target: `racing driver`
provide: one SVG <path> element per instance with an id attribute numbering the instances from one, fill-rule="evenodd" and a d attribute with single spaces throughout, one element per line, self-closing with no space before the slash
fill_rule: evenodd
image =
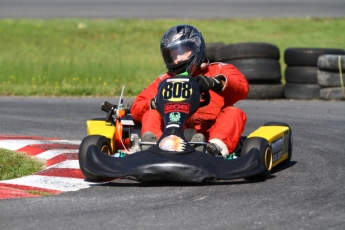
<path id="1" fill-rule="evenodd" d="M 160 82 L 167 78 L 170 78 L 180 74 L 186 73 L 190 76 L 194 77 L 199 86 L 201 91 L 210 90 L 210 103 L 206 106 L 199 108 L 196 112 L 186 123 L 186 128 L 194 128 L 198 132 L 193 137 L 191 141 L 207 141 L 206 148 L 209 154 L 227 156 L 234 151 L 240 139 L 246 123 L 246 114 L 241 110 L 232 105 L 238 101 L 246 98 L 249 90 L 249 85 L 247 80 L 243 74 L 236 68 L 230 64 L 216 62 L 210 63 L 206 60 L 205 43 L 202 35 L 198 29 L 190 25 L 178 25 L 171 28 L 163 35 L 160 45 L 161 54 L 165 63 L 167 69 L 167 73 L 161 75 L 155 80 L 137 96 L 131 107 L 131 113 L 135 121 L 142 123 L 142 141 L 156 142 L 161 136 L 163 132 L 163 120 L 160 114 L 156 111 L 155 99 Z"/>

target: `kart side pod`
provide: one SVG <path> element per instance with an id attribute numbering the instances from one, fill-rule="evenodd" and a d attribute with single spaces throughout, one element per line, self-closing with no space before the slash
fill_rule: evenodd
<path id="1" fill-rule="evenodd" d="M 266 139 L 269 144 L 271 148 L 272 154 L 272 167 L 274 167 L 281 163 L 284 164 L 289 162 L 291 158 L 292 152 L 292 133 L 291 129 L 288 124 L 277 122 L 269 122 L 260 127 L 256 130 L 248 135 L 246 142 L 253 138 L 261 138 Z M 243 153 L 247 150 L 243 149 Z M 245 143 L 243 147 L 246 147 Z M 247 148 L 251 148 L 248 145 Z"/>
<path id="2" fill-rule="evenodd" d="M 123 115 L 121 119 L 117 119 L 112 122 L 108 122 L 103 119 L 95 119 L 86 121 L 87 131 L 88 135 L 98 135 L 103 136 L 108 139 L 111 147 L 111 155 L 115 154 L 119 150 L 126 149 L 129 154 L 139 151 L 139 139 L 140 135 L 141 127 L 140 125 L 135 125 L 132 119 L 126 119 Z"/>
<path id="3" fill-rule="evenodd" d="M 99 135 L 103 136 L 109 140 L 110 144 L 112 150 L 115 150 L 114 136 L 115 134 L 115 127 L 111 122 L 107 122 L 103 119 L 95 119 L 91 120 L 87 120 L 86 122 L 87 132 L 89 136 L 92 135 Z"/>

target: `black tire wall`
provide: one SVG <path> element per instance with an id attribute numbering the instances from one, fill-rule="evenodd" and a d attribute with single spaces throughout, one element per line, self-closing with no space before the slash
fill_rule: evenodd
<path id="1" fill-rule="evenodd" d="M 318 68 L 317 79 L 318 83 L 321 87 L 320 94 L 320 98 L 324 100 L 345 100 L 345 55 L 321 55 L 318 59 Z"/>
<path id="2" fill-rule="evenodd" d="M 320 92 L 321 88 L 318 82 L 318 60 L 321 55 L 328 54 L 335 54 L 340 55 L 345 53 L 344 49 L 324 48 L 287 48 L 284 53 L 284 61 L 287 65 L 285 72 L 285 77 L 286 83 L 285 90 L 284 94 L 285 98 L 296 99 L 320 99 Z"/>
<path id="3" fill-rule="evenodd" d="M 221 62 L 228 63 L 233 65 L 240 70 L 247 79 L 250 85 L 249 93 L 246 99 L 274 99 L 283 98 L 284 86 L 281 82 L 281 66 L 279 61 L 280 57 L 280 52 L 278 47 L 274 44 L 255 42 L 245 42 L 247 43 L 228 44 L 216 49 L 215 52 L 215 60 Z"/>
<path id="4" fill-rule="evenodd" d="M 215 51 L 216 49 L 224 46 L 226 44 L 223 42 L 215 42 L 213 43 L 207 43 L 205 44 L 206 48 L 206 59 L 210 61 L 211 62 L 215 62 L 216 58 L 215 60 Z"/>

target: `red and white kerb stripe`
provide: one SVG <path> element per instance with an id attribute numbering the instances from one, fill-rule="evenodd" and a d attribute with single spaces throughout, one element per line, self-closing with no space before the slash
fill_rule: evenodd
<path id="1" fill-rule="evenodd" d="M 52 194 L 57 194 L 69 191 L 77 191 L 77 190 L 90 187 L 93 183 L 86 181 L 79 167 L 78 156 L 78 152 L 80 141 L 73 141 L 61 140 L 53 138 L 34 137 L 20 136 L 0 135 L 0 148 L 21 152 L 25 153 L 30 156 L 36 157 L 45 161 L 47 165 L 45 169 L 33 175 L 25 176 L 20 178 L 0 181 L 0 199 L 31 197 L 42 196 L 37 194 L 37 192 Z"/>

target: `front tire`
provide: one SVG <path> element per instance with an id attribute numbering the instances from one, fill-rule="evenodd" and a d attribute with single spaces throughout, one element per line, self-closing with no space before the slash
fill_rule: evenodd
<path id="1" fill-rule="evenodd" d="M 99 180 L 103 179 L 103 177 L 93 174 L 87 171 L 84 167 L 84 163 L 86 162 L 87 150 L 90 145 L 95 145 L 97 146 L 99 150 L 108 155 L 112 155 L 112 150 L 109 141 L 110 140 L 105 137 L 100 135 L 89 135 L 91 136 L 86 136 L 82 141 L 79 148 L 79 152 L 78 156 L 79 160 L 79 165 L 81 170 L 83 174 L 87 179 L 94 180 Z"/>
<path id="2" fill-rule="evenodd" d="M 269 143 L 266 139 L 259 137 L 253 137 L 251 138 L 247 138 L 244 143 L 241 156 L 243 156 L 247 154 L 253 148 L 257 148 L 260 152 L 260 160 L 264 167 L 265 168 L 263 172 L 248 179 L 255 178 L 266 179 L 270 177 L 273 161 L 273 156 L 271 147 Z"/>

